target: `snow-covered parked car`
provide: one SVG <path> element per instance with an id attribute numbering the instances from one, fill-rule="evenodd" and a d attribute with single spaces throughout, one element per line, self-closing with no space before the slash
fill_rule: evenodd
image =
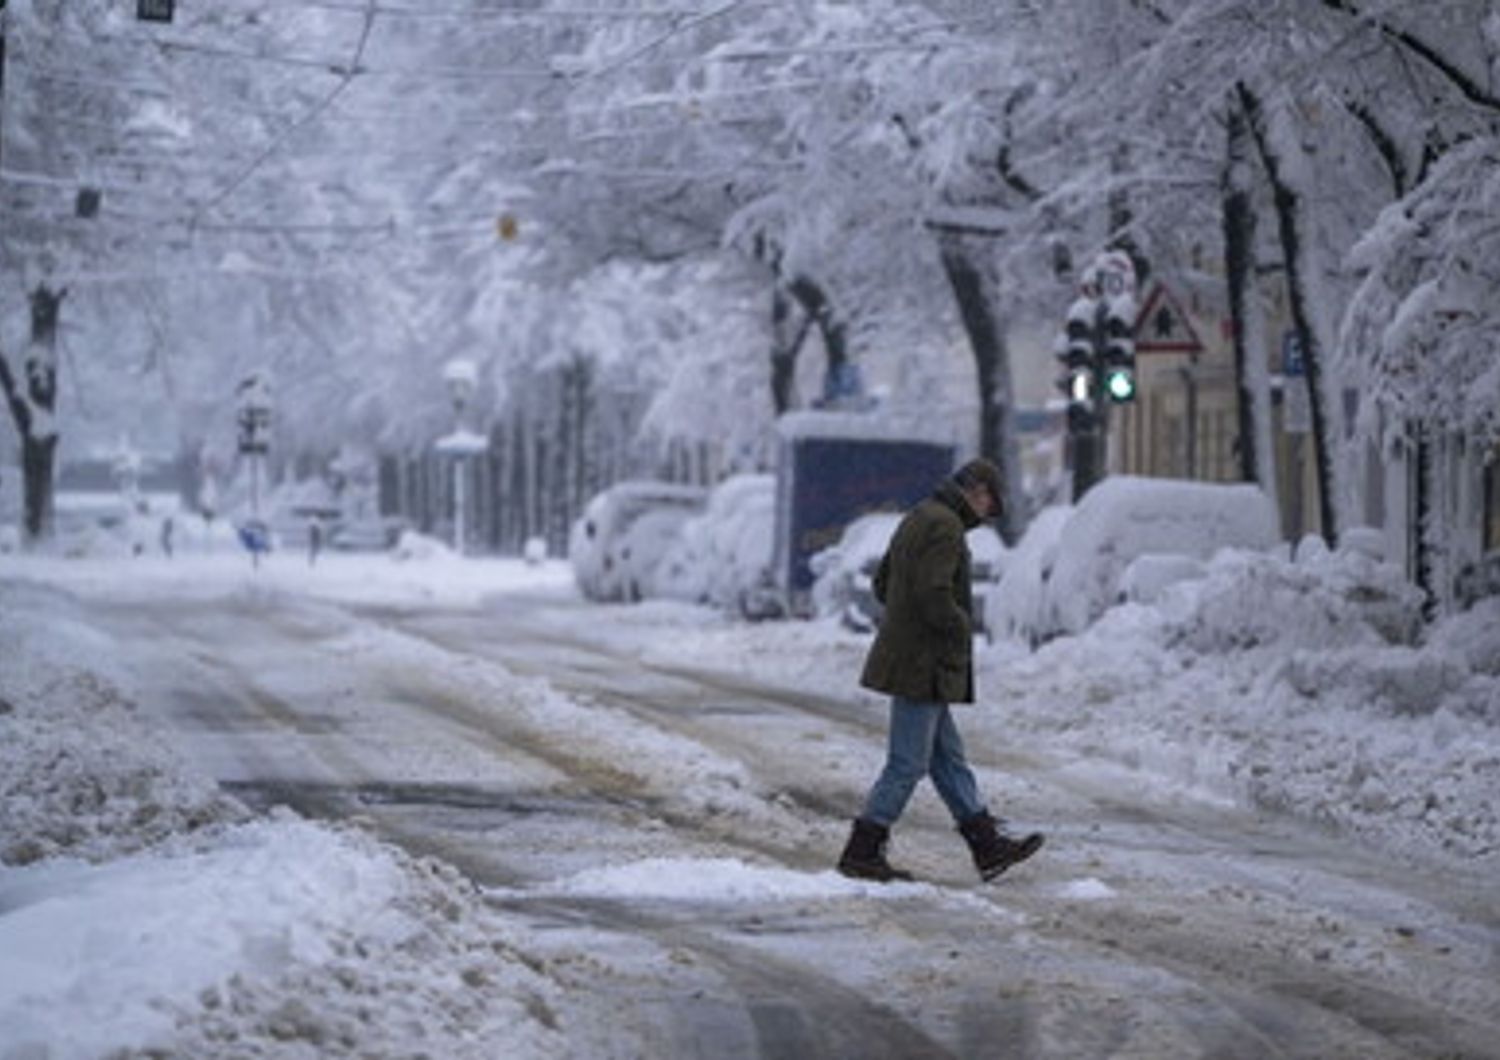
<path id="1" fill-rule="evenodd" d="M 1223 549 L 1268 551 L 1281 544 L 1274 505 L 1261 489 L 1250 484 L 1221 484 L 1115 475 L 1094 486 L 1076 507 L 1047 510 L 1028 529 L 996 594 L 991 623 L 1001 635 L 1022 636 L 1035 643 L 1061 633 L 1078 633 L 1132 591 L 1146 599 L 1158 594 L 1165 585 L 1199 573 L 1193 561 L 1207 561 Z"/>
<path id="2" fill-rule="evenodd" d="M 776 496 L 775 476 L 767 474 L 738 474 L 725 479 L 710 492 L 704 512 L 687 519 L 658 571 L 656 583 L 661 595 L 731 611 L 746 612 L 749 600 L 765 586 L 770 577 Z"/>
<path id="3" fill-rule="evenodd" d="M 838 616 L 853 629 L 872 629 L 880 609 L 873 596 L 872 577 L 901 518 L 896 512 L 873 512 L 857 518 L 845 528 L 838 542 L 812 556 L 808 563 L 815 577 L 811 593 L 814 614 L 819 617 Z"/>
<path id="4" fill-rule="evenodd" d="M 1047 611 L 1045 592 L 1056 558 L 1059 537 L 1073 510 L 1068 504 L 1045 507 L 1032 518 L 1021 539 L 1011 551 L 1003 573 L 993 592 L 987 594 L 985 614 L 987 630 L 993 638 L 1022 640 L 1034 646 L 1054 632 Z"/>
<path id="5" fill-rule="evenodd" d="M 396 548 L 403 534 L 410 528 L 407 520 L 399 516 L 370 516 L 363 518 L 343 518 L 329 527 L 326 536 L 326 547 L 339 551 L 388 551 Z"/>
<path id="6" fill-rule="evenodd" d="M 812 597 L 815 615 L 838 615 L 848 627 L 862 631 L 874 629 L 883 610 L 873 593 L 873 576 L 902 517 L 900 513 L 878 512 L 861 516 L 846 528 L 838 543 L 812 557 L 810 563 L 815 575 Z M 1006 565 L 1006 549 L 998 534 L 990 526 L 980 526 L 967 535 L 971 556 L 974 633 L 986 632 L 987 598 L 992 594 Z"/>
<path id="7" fill-rule="evenodd" d="M 658 571 L 686 521 L 703 510 L 706 496 L 702 488 L 649 480 L 633 480 L 615 484 L 592 498 L 570 530 L 569 557 L 577 584 L 585 597 L 600 601 L 635 601 L 659 594 Z"/>
<path id="8" fill-rule="evenodd" d="M 408 520 L 399 516 L 384 516 L 365 511 L 356 513 L 352 508 L 347 493 L 342 496 L 322 478 L 316 477 L 281 486 L 273 496 L 269 521 L 273 548 L 307 550 L 315 525 L 321 534 L 322 547 L 342 551 L 390 551 L 398 546 L 403 532 L 409 529 Z"/>

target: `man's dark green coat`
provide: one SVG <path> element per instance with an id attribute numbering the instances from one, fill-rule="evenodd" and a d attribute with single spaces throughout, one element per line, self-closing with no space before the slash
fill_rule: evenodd
<path id="1" fill-rule="evenodd" d="M 956 485 L 944 481 L 931 496 L 911 509 L 898 525 L 874 579 L 874 589 L 885 610 L 860 679 L 865 688 L 919 702 L 972 703 L 974 698 L 972 655 L 970 557 L 964 533 L 981 522 Z"/>

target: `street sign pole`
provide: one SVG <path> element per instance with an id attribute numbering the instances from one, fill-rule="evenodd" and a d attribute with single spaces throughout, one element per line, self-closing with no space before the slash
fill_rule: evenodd
<path id="1" fill-rule="evenodd" d="M 272 406 L 269 380 L 257 372 L 242 380 L 237 389 L 238 450 L 249 462 L 251 518 L 240 529 L 241 540 L 252 556 L 252 565 L 258 569 L 260 553 L 269 549 L 270 531 L 260 516 L 260 481 L 261 463 L 269 449 Z"/>

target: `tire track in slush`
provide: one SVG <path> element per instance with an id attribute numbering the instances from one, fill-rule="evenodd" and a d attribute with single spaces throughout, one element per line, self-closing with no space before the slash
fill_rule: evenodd
<path id="1" fill-rule="evenodd" d="M 1208 1048 L 1205 1056 L 1276 1056 L 1284 1045 L 1305 1037 L 1302 1048 L 1292 1044 L 1285 1055 L 1318 1055 L 1335 1044 L 1316 1025 L 1324 1013 L 1360 1029 L 1361 1051 L 1379 1041 L 1401 1056 L 1413 1049 L 1447 1057 L 1499 1057 L 1500 1011 L 1481 1013 L 1442 1010 L 1329 964 L 1310 966 L 1277 947 L 1261 945 L 1252 922 L 1233 923 L 1225 909 L 1225 929 L 1206 939 L 1174 921 L 1110 909 L 1075 908 L 1067 923 L 1047 927 L 1045 904 L 1012 892 L 1010 902 L 1035 913 L 1045 936 L 1110 953 L 1127 954 L 1184 982 L 1198 983 L 1214 1002 L 1183 1006 L 1182 1021 Z M 799 711 L 865 734 L 884 734 L 881 722 L 849 710 L 849 704 L 821 696 L 773 691 L 730 675 L 701 672 L 688 667 L 647 664 L 594 643 L 512 620 L 503 622 L 503 635 L 495 636 L 493 612 L 478 617 L 486 626 L 483 636 L 451 628 L 426 629 L 421 614 L 399 619 L 385 614 L 402 632 L 429 640 L 445 650 L 492 659 L 513 670 L 543 677 L 566 691 L 591 695 L 652 725 L 683 735 L 761 766 L 778 760 L 766 747 L 713 726 L 710 711 L 682 709 L 692 700 L 726 694 Z M 1104 813 L 1135 821 L 1165 835 L 1182 835 L 1191 847 L 1236 853 L 1247 837 L 1219 828 L 1205 831 L 1206 822 L 1162 821 L 1143 808 L 1086 788 L 1083 793 Z M 662 689 L 659 694 L 608 686 L 609 673 L 627 667 L 692 684 L 687 690 Z M 839 817 L 848 810 L 843 801 L 798 790 L 797 804 L 813 812 Z M 1360 883 L 1388 884 L 1363 864 L 1336 867 Z M 1277 837 L 1264 844 L 1263 857 L 1279 857 Z M 545 664 L 534 661 L 534 645 L 550 647 Z M 557 649 L 574 665 L 559 674 Z M 786 864 L 806 863 L 805 853 L 798 851 Z M 1487 926 L 1499 944 L 1500 933 Z"/>
<path id="2" fill-rule="evenodd" d="M 775 958 L 762 949 L 677 920 L 667 911 L 657 914 L 623 903 L 556 898 L 540 903 L 491 902 L 530 922 L 583 919 L 588 931 L 607 933 L 625 944 L 688 952 L 710 974 L 649 1004 L 675 1041 L 705 1040 L 715 1057 L 861 1056 L 875 1058 L 948 1057 L 954 1055 L 936 1039 L 888 1006 L 802 964 Z M 503 811 L 526 802 L 526 795 L 497 795 L 466 786 L 385 783 L 363 765 L 352 748 L 334 743 L 340 728 L 324 714 L 269 690 L 266 673 L 254 677 L 235 664 L 190 618 L 180 612 L 148 617 L 152 635 L 199 645 L 188 653 L 196 665 L 212 671 L 216 687 L 211 692 L 192 680 L 160 680 L 158 691 L 170 699 L 170 714 L 188 724 L 239 732 L 278 733 L 294 739 L 320 738 L 302 749 L 329 769 L 330 780 L 310 780 L 277 776 L 277 761 L 262 746 L 238 757 L 239 765 L 264 767 L 269 777 L 226 781 L 222 786 L 256 809 L 285 805 L 308 817 L 336 822 L 360 821 L 377 834 L 417 856 L 435 856 L 453 865 L 483 888 L 512 888 L 526 876 L 492 853 L 478 858 L 467 845 L 448 842 L 395 808 L 436 805 Z M 600 771 L 585 758 L 561 752 L 513 726 L 498 726 L 495 716 L 452 700 L 422 703 L 487 741 L 521 742 L 525 750 L 568 774 L 583 791 L 601 779 Z M 638 811 L 644 807 L 628 799 L 578 800 L 580 810 L 591 813 L 611 804 Z M 141 636 L 144 614 L 134 606 L 120 631 Z M 595 990 L 621 989 L 606 969 L 594 969 Z M 290 635 L 282 647 L 289 654 L 306 653 L 309 643 Z M 722 983 L 736 991 L 728 1006 L 718 995 Z M 304 658 L 295 668 L 300 675 L 309 671 Z M 319 697 L 311 688 L 305 697 L 315 703 Z"/>
<path id="3" fill-rule="evenodd" d="M 1198 1044 L 1187 1056 L 1486 1056 L 1498 1024 L 1467 1013 L 1441 1011 L 1330 967 L 1310 967 L 1264 943 L 1254 911 L 1225 906 L 1221 929 L 1210 939 L 1183 924 L 1125 905 L 1072 905 L 1058 918 L 1055 898 L 1021 889 L 1005 892 L 1006 906 L 1027 912 L 1030 932 L 1082 962 L 1116 962 L 1159 973 L 1181 987 L 1168 1004 L 1134 999 L 1131 1019 L 1139 1022 L 1143 1012 Z M 781 960 L 739 937 L 736 923 L 690 924 L 679 911 L 553 896 L 497 902 L 542 924 L 576 922 L 625 942 L 686 951 L 713 973 L 699 988 L 671 994 L 662 1004 L 665 1018 L 687 1036 L 715 1026 L 738 1045 L 721 1055 L 947 1055 L 947 1047 L 881 1000 L 859 993 L 807 963 Z M 560 688 L 584 691 L 652 725 L 675 731 L 761 768 L 767 748 L 717 729 L 710 714 L 684 707 L 731 692 L 782 710 L 802 711 L 869 735 L 881 726 L 835 702 L 789 697 L 723 676 L 704 677 L 676 668 L 663 673 L 689 686 L 658 696 L 638 687 L 610 689 L 612 673 L 653 669 L 590 644 L 549 636 L 575 656 L 561 673 L 555 656 L 538 665 L 528 647 L 541 637 L 512 620 L 496 639 L 491 615 L 472 616 L 479 629 L 432 628 L 422 613 L 395 617 L 387 610 L 380 623 L 442 649 L 532 671 Z M 263 791 L 319 816 L 373 820 L 379 832 L 407 849 L 448 859 L 480 884 L 513 886 L 522 875 L 492 851 L 482 857 L 401 811 L 403 807 L 446 805 L 470 813 L 527 811 L 527 798 L 547 810 L 546 796 L 415 785 L 384 785 L 345 759 L 334 766 L 349 783 Z M 430 690 L 397 692 L 410 708 L 438 713 L 482 743 L 539 756 L 592 798 L 579 800 L 570 812 L 596 815 L 609 827 L 630 828 L 636 815 L 655 815 L 677 832 L 704 833 L 706 825 L 683 814 L 666 814 L 638 789 L 620 793 L 620 778 L 601 772 L 595 758 L 561 750 L 541 734 L 455 696 L 438 696 Z M 1049 1036 L 1036 1031 L 1047 1003 L 1025 994 L 985 999 L 985 957 L 962 963 L 977 979 L 947 1025 L 958 1042 L 1010 1041 L 1015 1056 L 1047 1055 Z M 932 917 L 904 908 L 875 915 L 881 931 L 897 931 L 916 956 L 969 943 L 973 928 L 945 912 Z M 260 682 L 241 672 L 239 700 L 275 724 L 328 747 L 327 717 L 268 692 Z M 1109 1023 L 1120 1015 L 1085 989 L 1075 1035 L 1088 1055 L 1109 1056 L 1132 1048 Z M 1167 833 L 1187 831 L 1185 846 L 1233 849 L 1235 835 L 1197 835 L 1186 824 L 1161 822 Z M 808 867 L 807 851 L 748 841 L 742 845 L 790 866 Z M 201 631 L 178 614 L 165 628 L 186 641 Z M 731 1019 L 713 984 L 722 979 L 737 995 Z M 293 630 L 279 647 L 293 656 L 312 647 Z M 803 796 L 799 804 L 811 813 L 836 816 L 842 810 Z M 621 988 L 601 971 L 594 985 L 604 990 Z M 1121 813 L 1140 819 L 1143 809 L 1121 803 Z M 716 842 L 744 840 L 706 829 Z M 737 1016 L 747 1019 L 754 1032 L 744 1038 Z"/>

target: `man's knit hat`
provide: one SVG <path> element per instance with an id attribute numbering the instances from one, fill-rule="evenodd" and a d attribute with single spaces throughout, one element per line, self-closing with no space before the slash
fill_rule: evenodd
<path id="1" fill-rule="evenodd" d="M 969 461 L 953 473 L 952 480 L 962 489 L 968 489 L 976 485 L 982 485 L 987 487 L 998 509 L 1004 501 L 1000 471 L 994 463 L 984 458 L 976 458 Z"/>

